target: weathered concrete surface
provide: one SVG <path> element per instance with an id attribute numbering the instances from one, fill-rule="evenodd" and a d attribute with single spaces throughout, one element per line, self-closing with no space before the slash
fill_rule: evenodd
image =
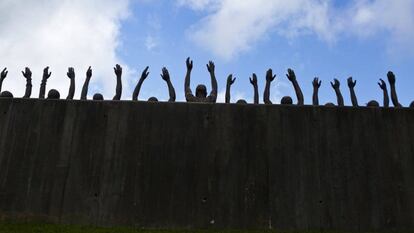
<path id="1" fill-rule="evenodd" d="M 16 100 L 0 100 L 0 213 L 9 217 L 21 216 L 42 217 L 56 222 L 104 225 L 128 225 L 144 227 L 177 228 L 249 228 L 362 230 L 414 230 L 414 111 L 407 109 L 384 109 L 268 106 L 207 104 L 59 101 L 14 99 Z"/>

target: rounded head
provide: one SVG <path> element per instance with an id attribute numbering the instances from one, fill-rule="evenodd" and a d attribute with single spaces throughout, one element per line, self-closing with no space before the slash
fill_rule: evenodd
<path id="1" fill-rule="evenodd" d="M 325 106 L 330 107 L 335 107 L 335 104 L 330 102 L 329 102 L 325 104 Z"/>
<path id="2" fill-rule="evenodd" d="M 148 102 L 158 102 L 158 99 L 155 97 L 150 97 L 148 100 Z"/>
<path id="3" fill-rule="evenodd" d="M 414 108 L 414 101 L 412 102 L 411 103 L 409 107 L 411 108 Z"/>
<path id="4" fill-rule="evenodd" d="M 205 85 L 198 85 L 196 88 L 196 97 L 201 98 L 206 98 L 207 96 L 207 89 Z"/>
<path id="5" fill-rule="evenodd" d="M 291 97 L 290 96 L 286 96 L 281 99 L 281 104 L 284 105 L 292 105 L 293 103 L 293 101 Z"/>
<path id="6" fill-rule="evenodd" d="M 377 101 L 373 100 L 372 100 L 368 102 L 367 107 L 380 107 L 379 103 Z"/>
<path id="7" fill-rule="evenodd" d="M 97 93 L 93 95 L 93 100 L 101 101 L 105 99 L 104 98 L 102 94 L 98 93 Z"/>
<path id="8" fill-rule="evenodd" d="M 13 94 L 12 93 L 8 91 L 5 91 L 0 93 L 0 98 L 13 98 Z"/>
<path id="9" fill-rule="evenodd" d="M 239 104 L 247 104 L 247 101 L 243 99 L 238 100 L 236 103 Z"/>
<path id="10" fill-rule="evenodd" d="M 52 89 L 48 92 L 48 96 L 47 99 L 60 99 L 60 94 L 57 90 L 53 89 Z"/>

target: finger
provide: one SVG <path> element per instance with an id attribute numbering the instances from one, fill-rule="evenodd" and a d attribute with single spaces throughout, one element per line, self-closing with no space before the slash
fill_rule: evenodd
<path id="1" fill-rule="evenodd" d="M 7 68 L 4 68 L 2 72 L 6 72 Z"/>

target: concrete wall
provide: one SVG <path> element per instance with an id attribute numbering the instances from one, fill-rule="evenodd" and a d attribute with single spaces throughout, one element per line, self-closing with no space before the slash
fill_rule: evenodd
<path id="1" fill-rule="evenodd" d="M 246 105 L 116 102 L 50 101 L 13 99 L 0 101 L 0 215 L 10 217 L 45 218 L 55 222 L 104 225 L 124 225 L 157 228 L 246 228 L 368 230 L 414 229 L 414 111 L 407 109 L 390 109 L 260 106 Z"/>

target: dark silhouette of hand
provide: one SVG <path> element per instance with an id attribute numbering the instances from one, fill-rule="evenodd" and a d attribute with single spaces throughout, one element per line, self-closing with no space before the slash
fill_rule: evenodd
<path id="1" fill-rule="evenodd" d="M 350 77 L 347 79 L 348 87 L 350 88 L 354 88 L 356 86 L 357 80 L 353 81 L 353 79 L 354 78 Z"/>
<path id="2" fill-rule="evenodd" d="M 331 82 L 332 87 L 335 89 L 339 89 L 340 85 L 340 84 L 339 80 L 335 79 L 334 78 L 334 83 Z"/>
<path id="3" fill-rule="evenodd" d="M 380 82 L 378 82 L 379 87 L 383 90 L 387 90 L 387 86 L 385 81 L 382 79 L 380 79 Z"/>
<path id="4" fill-rule="evenodd" d="M 250 77 L 249 79 L 251 84 L 254 86 L 257 86 L 257 76 L 254 72 L 252 76 L 254 77 L 252 78 Z"/>
<path id="5" fill-rule="evenodd" d="M 286 74 L 287 77 L 291 82 L 296 80 L 296 76 L 293 70 L 292 69 L 288 69 L 288 74 Z"/>
<path id="6" fill-rule="evenodd" d="M 148 72 L 149 68 L 148 65 L 143 71 L 141 75 L 141 80 L 145 81 L 144 80 L 149 76 L 149 70 Z"/>
<path id="7" fill-rule="evenodd" d="M 273 73 L 272 69 L 269 69 L 266 74 L 266 81 L 268 82 L 272 82 L 276 77 L 276 75 L 273 75 Z"/>
<path id="8" fill-rule="evenodd" d="M 318 77 L 315 77 L 312 83 L 314 88 L 319 89 L 321 86 L 322 81 L 321 80 L 320 82 Z"/>
<path id="9" fill-rule="evenodd" d="M 45 67 L 47 68 L 44 68 L 43 73 L 43 80 L 46 80 L 50 78 L 51 76 L 51 72 L 49 72 L 49 67 Z"/>
<path id="10" fill-rule="evenodd" d="M 193 61 L 189 59 L 191 58 L 189 56 L 186 60 L 186 64 L 188 72 L 189 71 L 191 71 L 193 67 Z"/>
<path id="11" fill-rule="evenodd" d="M 32 75 L 32 74 L 31 70 L 27 67 L 26 66 L 25 71 L 22 71 L 23 76 L 27 79 L 31 79 Z"/>
<path id="12" fill-rule="evenodd" d="M 396 78 L 393 72 L 389 71 L 387 74 L 388 80 L 391 85 L 394 85 L 396 81 Z"/>
<path id="13" fill-rule="evenodd" d="M 161 76 L 163 80 L 167 82 L 170 81 L 170 77 L 168 69 L 165 67 L 163 67 L 162 70 L 162 72 Z"/>
<path id="14" fill-rule="evenodd" d="M 117 77 L 121 77 L 122 75 L 122 67 L 118 64 L 116 64 L 115 68 L 114 66 L 114 71 Z"/>
<path id="15" fill-rule="evenodd" d="M 207 68 L 210 73 L 214 73 L 215 71 L 215 64 L 211 61 L 209 61 L 208 65 L 207 63 Z"/>
<path id="16" fill-rule="evenodd" d="M 86 76 L 89 80 L 92 76 L 92 70 L 90 65 L 86 73 Z"/>
<path id="17" fill-rule="evenodd" d="M 70 67 L 68 69 L 67 75 L 69 78 L 70 79 L 74 79 L 75 77 L 75 75 L 74 68 Z"/>
<path id="18" fill-rule="evenodd" d="M 3 80 L 6 78 L 8 73 L 7 68 L 4 68 L 2 72 L 1 71 L 0 79 Z"/>
<path id="19" fill-rule="evenodd" d="M 227 84 L 230 85 L 234 84 L 234 83 L 236 79 L 235 77 L 233 80 L 233 76 L 234 75 L 230 74 L 227 79 Z"/>

